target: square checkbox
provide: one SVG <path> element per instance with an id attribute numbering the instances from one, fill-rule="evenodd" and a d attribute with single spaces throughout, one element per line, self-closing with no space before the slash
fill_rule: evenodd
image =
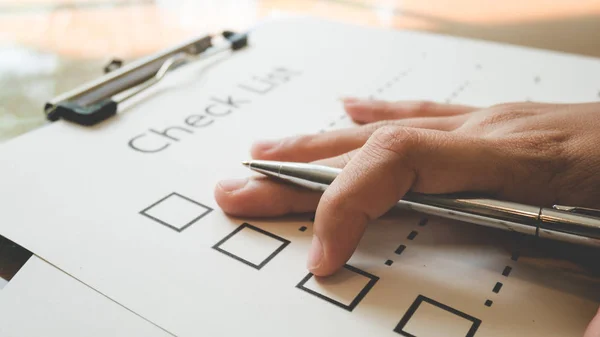
<path id="1" fill-rule="evenodd" d="M 403 336 L 410 337 L 430 337 L 443 335 L 449 337 L 473 337 L 481 324 L 481 320 L 422 295 L 419 295 L 397 325 L 394 331 Z"/>
<path id="2" fill-rule="evenodd" d="M 245 222 L 212 247 L 212 248 L 247 265 L 259 270 L 262 268 L 278 254 L 290 243 L 290 241 Z"/>
<path id="3" fill-rule="evenodd" d="M 212 211 L 213 209 L 209 207 L 191 199 L 174 192 L 156 202 L 139 213 L 178 232 L 182 231 Z"/>
<path id="4" fill-rule="evenodd" d="M 346 310 L 351 311 L 357 306 L 373 287 L 380 278 L 355 267 L 347 264 L 333 275 L 325 277 L 317 277 L 310 273 L 301 280 L 297 287 L 317 297 Z"/>

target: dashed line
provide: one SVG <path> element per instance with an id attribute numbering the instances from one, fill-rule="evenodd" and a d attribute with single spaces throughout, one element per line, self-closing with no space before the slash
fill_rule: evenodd
<path id="1" fill-rule="evenodd" d="M 519 257 L 519 253 L 520 252 L 516 251 L 512 254 L 511 258 L 513 261 L 517 261 Z"/>
<path id="2" fill-rule="evenodd" d="M 519 247 L 519 242 L 517 239 L 517 248 L 516 246 L 511 256 L 511 260 L 516 261 L 518 260 L 520 254 L 519 252 L 518 245 Z M 513 267 L 507 265 L 506 264 L 501 273 L 502 276 L 507 277 L 509 276 L 512 271 Z M 492 292 L 498 294 L 501 290 L 503 286 L 503 282 L 496 282 L 493 288 L 492 287 Z M 491 300 L 487 299 L 484 306 L 491 307 L 492 303 L 493 303 Z"/>
<path id="3" fill-rule="evenodd" d="M 407 247 L 406 245 L 402 244 L 401 244 L 395 249 L 394 253 L 397 255 L 401 255 L 404 252 Z M 414 240 L 414 238 L 418 235 L 418 231 L 413 230 L 408 234 L 407 239 L 410 240 Z M 418 226 L 422 227 L 426 225 L 428 221 L 428 218 L 423 218 L 419 221 Z M 389 259 L 385 260 L 385 265 L 390 266 L 394 263 L 394 261 Z M 424 268 L 427 265 L 423 265 Z"/>

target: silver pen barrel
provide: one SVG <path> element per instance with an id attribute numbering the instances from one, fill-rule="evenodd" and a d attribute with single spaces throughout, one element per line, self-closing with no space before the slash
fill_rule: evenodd
<path id="1" fill-rule="evenodd" d="M 414 193 L 409 192 L 396 204 L 396 208 L 411 210 L 422 213 L 519 233 L 600 248 L 600 219 L 561 211 L 506 201 L 473 197 L 464 197 L 453 195 L 434 195 Z M 314 190 L 323 191 L 330 185 L 341 171 L 341 169 L 304 163 L 296 163 L 258 160 L 243 163 L 254 171 Z"/>

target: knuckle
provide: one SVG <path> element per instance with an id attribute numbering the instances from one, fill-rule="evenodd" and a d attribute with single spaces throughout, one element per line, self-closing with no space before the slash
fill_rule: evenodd
<path id="1" fill-rule="evenodd" d="M 413 111 L 414 113 L 423 114 L 433 113 L 436 109 L 438 105 L 438 104 L 432 101 L 426 100 L 420 100 L 422 101 L 417 101 L 414 106 Z"/>
<path id="2" fill-rule="evenodd" d="M 379 121 L 368 124 L 365 125 L 360 127 L 359 132 L 363 134 L 365 136 L 370 136 L 379 129 L 386 126 L 393 125 L 394 121 L 384 120 L 383 121 Z"/>
<path id="3" fill-rule="evenodd" d="M 377 153 L 386 152 L 391 152 L 397 155 L 401 156 L 405 155 L 407 150 L 414 146 L 419 140 L 418 132 L 414 129 L 390 125 L 378 129 L 372 136 L 369 143 L 370 147 L 366 147 Z"/>
<path id="4" fill-rule="evenodd" d="M 283 139 L 283 140 L 280 144 L 279 149 L 288 151 L 291 150 L 310 146 L 311 142 L 313 141 L 314 137 L 310 135 L 299 135 L 297 136 L 291 137 Z"/>
<path id="5" fill-rule="evenodd" d="M 529 104 L 513 103 L 504 103 L 493 106 L 487 111 L 490 111 L 479 120 L 479 125 L 485 127 L 490 126 L 494 126 L 512 121 L 518 119 L 530 117 L 535 115 L 536 111 L 532 109 Z"/>
<path id="6" fill-rule="evenodd" d="M 502 146 L 509 151 L 511 159 L 507 165 L 504 165 L 504 172 L 503 176 L 507 177 L 506 181 L 510 181 L 510 186 L 521 188 L 523 186 L 535 186 L 548 192 L 545 197 L 557 196 L 561 190 L 570 190 L 571 186 L 566 186 L 565 181 L 568 185 L 569 177 L 565 172 L 569 172 L 569 167 L 573 166 L 574 162 L 569 153 L 569 148 L 564 146 L 569 136 L 562 132 L 545 132 L 519 136 L 516 138 L 502 141 Z"/>

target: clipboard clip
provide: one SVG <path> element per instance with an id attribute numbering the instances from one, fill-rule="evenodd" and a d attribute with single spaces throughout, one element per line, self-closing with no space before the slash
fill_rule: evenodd
<path id="1" fill-rule="evenodd" d="M 44 111 L 48 120 L 53 122 L 62 119 L 86 126 L 93 126 L 117 114 L 119 104 L 147 89 L 154 85 L 164 78 L 168 72 L 178 67 L 193 61 L 210 57 L 228 51 L 236 51 L 248 45 L 247 33 L 243 34 L 227 31 L 220 33 L 222 42 L 215 44 L 216 36 L 208 35 L 193 39 L 143 59 L 138 60 L 111 71 L 102 76 L 79 87 L 54 98 L 45 104 Z"/>

